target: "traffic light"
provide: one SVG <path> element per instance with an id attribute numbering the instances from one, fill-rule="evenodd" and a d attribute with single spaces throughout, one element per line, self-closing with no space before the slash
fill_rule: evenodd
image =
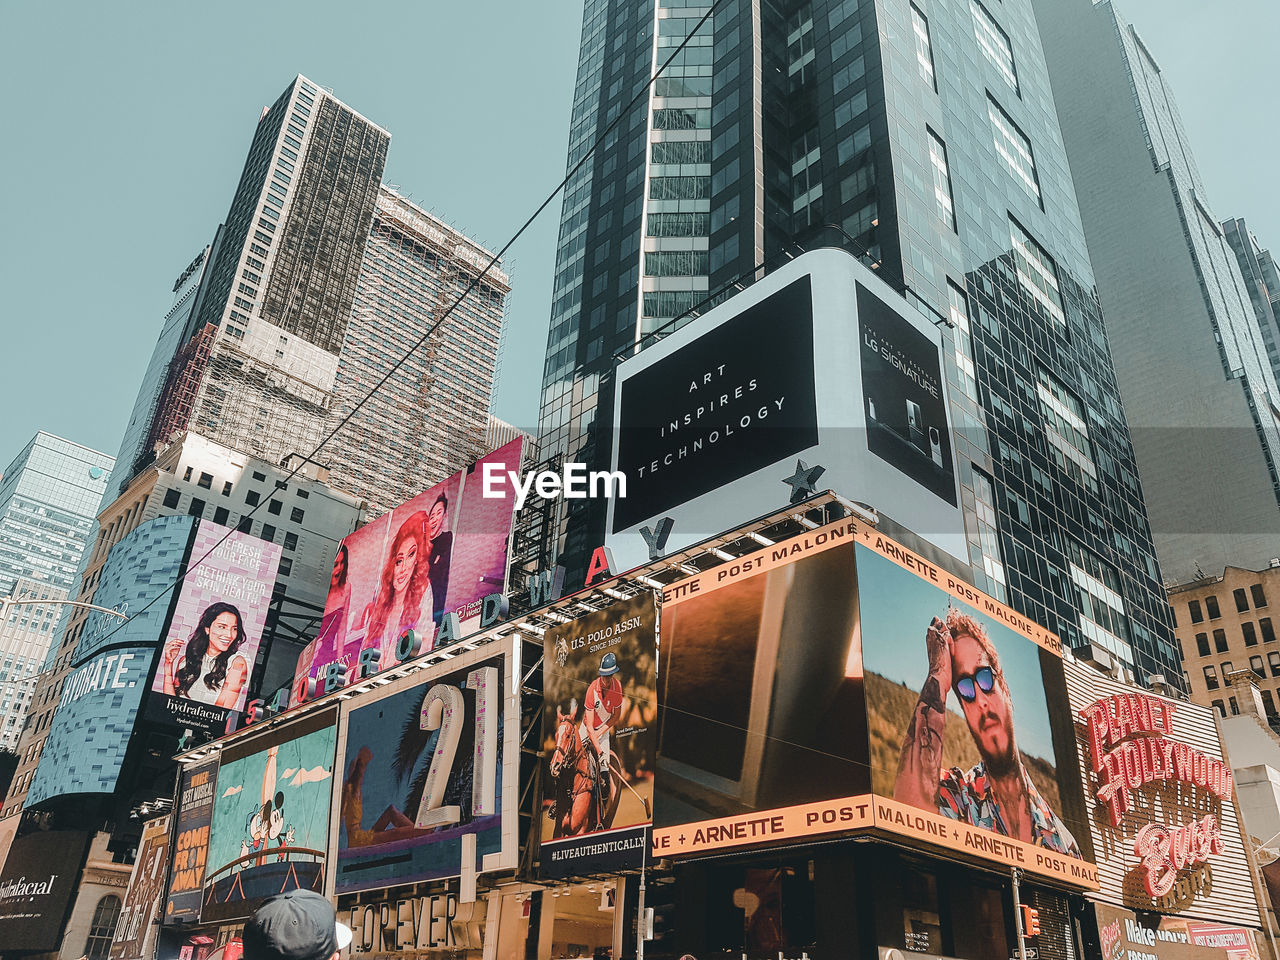
<path id="1" fill-rule="evenodd" d="M 1020 909 L 1022 913 L 1022 924 L 1025 937 L 1039 936 L 1040 932 L 1038 910 L 1025 905 L 1020 905 Z"/>

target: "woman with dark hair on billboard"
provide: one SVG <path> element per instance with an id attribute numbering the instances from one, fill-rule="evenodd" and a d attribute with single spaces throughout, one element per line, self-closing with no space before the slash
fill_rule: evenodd
<path id="1" fill-rule="evenodd" d="M 433 597 L 433 620 L 438 625 L 442 617 L 447 593 L 453 536 L 451 531 L 443 531 L 448 509 L 448 496 L 442 491 L 438 496 L 427 514 L 426 532 L 430 549 L 429 558 L 429 569 L 430 581 Z"/>
<path id="2" fill-rule="evenodd" d="M 248 678 L 249 667 L 246 658 L 237 652 L 246 641 L 243 619 L 237 607 L 227 602 L 216 602 L 205 609 L 189 641 L 175 640 L 166 647 L 163 666 L 165 694 L 189 699 L 223 708 L 235 708 Z"/>
<path id="3" fill-rule="evenodd" d="M 395 664 L 394 655 L 398 639 L 407 629 L 412 629 L 421 636 L 423 651 L 430 650 L 435 633 L 433 618 L 433 595 L 429 570 L 428 512 L 418 511 L 411 515 L 397 531 L 382 571 L 377 594 L 368 612 L 368 628 L 364 642 L 365 649 L 377 645 L 381 652 L 381 668 L 385 669 Z"/>

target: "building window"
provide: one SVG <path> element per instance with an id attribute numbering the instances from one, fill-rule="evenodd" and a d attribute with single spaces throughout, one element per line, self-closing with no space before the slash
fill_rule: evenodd
<path id="1" fill-rule="evenodd" d="M 261 531 L 261 538 L 269 542 L 274 542 L 276 534 L 276 527 L 268 524 L 263 524 Z"/>
<path id="2" fill-rule="evenodd" d="M 1209 656 L 1211 652 L 1209 644 L 1208 635 L 1205 633 L 1197 633 L 1196 640 L 1198 655 L 1202 657 Z"/>
<path id="3" fill-rule="evenodd" d="M 1267 600 L 1263 588 L 1261 584 L 1253 584 L 1250 589 L 1254 607 L 1259 608 L 1267 606 Z"/>
<path id="4" fill-rule="evenodd" d="M 1007 35 L 985 8 L 978 0 L 970 0 L 970 8 L 974 23 L 975 36 L 986 57 L 998 71 L 1016 95 L 1019 90 L 1011 45 Z"/>
<path id="5" fill-rule="evenodd" d="M 1237 701 L 1235 697 L 1229 697 L 1230 714 L 1234 716 L 1239 714 L 1239 710 Z"/>
<path id="6" fill-rule="evenodd" d="M 202 472 L 197 481 L 198 486 L 204 489 L 211 489 L 213 480 L 213 476 L 211 474 Z"/>
<path id="7" fill-rule="evenodd" d="M 164 507 L 172 509 L 177 507 L 180 499 L 180 492 L 176 488 L 165 491 L 163 502 Z"/>
<path id="8" fill-rule="evenodd" d="M 1065 316 L 1055 264 L 1046 251 L 1015 221 L 1010 220 L 1010 230 L 1016 273 L 1020 283 L 1030 295 L 1046 312 L 1052 321 L 1061 326 L 1065 326 Z"/>
<path id="9" fill-rule="evenodd" d="M 645 276 L 706 276 L 709 271 L 709 253 L 705 251 L 661 251 L 645 253 Z"/>
<path id="10" fill-rule="evenodd" d="M 1054 460 L 1063 472 L 1091 490 L 1097 490 L 1097 471 L 1093 458 L 1083 406 L 1056 378 L 1042 370 L 1036 388 L 1046 425 L 1046 433 Z"/>
<path id="11" fill-rule="evenodd" d="M 1271 690 L 1262 690 L 1261 695 L 1264 705 L 1265 711 L 1269 717 L 1274 717 L 1276 713 L 1276 709 L 1273 696 Z"/>
<path id="12" fill-rule="evenodd" d="M 201 499 L 193 497 L 190 502 L 187 513 L 191 516 L 198 517 L 202 517 L 207 503 Z"/>
<path id="13" fill-rule="evenodd" d="M 1006 597 L 1006 574 L 1000 549 L 992 481 L 986 475 L 975 469 L 973 475 L 976 512 L 983 571 L 992 583 L 992 594 L 1003 602 Z"/>
<path id="14" fill-rule="evenodd" d="M 1221 615 L 1218 600 L 1216 596 L 1209 596 L 1205 598 L 1205 605 L 1208 616 L 1210 620 L 1220 619 Z"/>
<path id="15" fill-rule="evenodd" d="M 295 494 L 298 498 L 305 499 L 309 498 L 309 493 L 303 489 L 299 488 L 295 490 Z"/>
<path id="16" fill-rule="evenodd" d="M 1246 646 L 1250 646 L 1257 645 L 1258 641 L 1255 626 L 1253 622 L 1242 622 L 1241 628 L 1244 640 Z"/>
<path id="17" fill-rule="evenodd" d="M 1280 652 L 1272 652 L 1268 653 L 1267 658 L 1268 663 L 1272 677 L 1280 677 Z"/>
<path id="18" fill-rule="evenodd" d="M 231 481 L 226 481 L 223 486 L 222 493 L 223 496 L 228 496 L 231 494 L 233 485 Z"/>
<path id="19" fill-rule="evenodd" d="M 241 518 L 236 528 L 238 532 L 245 533 L 251 533 L 252 521 L 250 517 L 246 516 Z"/>
<path id="20" fill-rule="evenodd" d="M 917 62 L 921 76 L 935 92 L 937 90 L 929 30 L 927 18 L 923 14 L 915 5 L 911 4 L 911 12 Z"/>
<path id="21" fill-rule="evenodd" d="M 282 577 L 289 576 L 291 573 L 293 558 L 285 556 L 280 558 L 278 569 L 278 574 Z"/>
<path id="22" fill-rule="evenodd" d="M 994 99 L 988 96 L 989 117 L 993 128 L 994 144 L 997 152 L 1006 163 L 1009 170 L 1022 184 L 1026 190 L 1038 203 L 1042 203 L 1035 164 L 1030 142 L 1010 117 Z"/>
<path id="23" fill-rule="evenodd" d="M 122 902 L 119 896 L 109 895 L 102 898 L 98 903 L 92 919 L 88 938 L 85 945 L 84 954 L 89 960 L 105 960 L 109 953 L 110 947 L 120 915 Z"/>
<path id="24" fill-rule="evenodd" d="M 1199 600 L 1191 600 L 1188 604 L 1189 612 L 1192 623 L 1198 623 L 1203 622 L 1204 618 Z"/>
<path id="25" fill-rule="evenodd" d="M 927 129 L 930 160 L 933 173 L 934 191 L 938 214 L 943 223 L 952 231 L 956 231 L 956 222 L 954 212 L 951 181 L 945 144 L 931 129 Z"/>
<path id="26" fill-rule="evenodd" d="M 1276 636 L 1272 624 L 1271 618 L 1261 618 L 1259 621 L 1259 626 L 1264 643 L 1270 643 L 1275 642 Z"/>
<path id="27" fill-rule="evenodd" d="M 1250 656 L 1250 669 L 1260 678 L 1265 678 L 1265 670 L 1262 656 Z"/>
<path id="28" fill-rule="evenodd" d="M 290 518 L 292 522 L 298 523 L 302 523 L 304 519 L 304 509 L 297 507 L 292 507 Z"/>
<path id="29" fill-rule="evenodd" d="M 266 478 L 267 479 L 265 474 L 257 471 L 252 471 L 252 479 L 256 481 L 260 481 L 265 482 Z"/>
<path id="30" fill-rule="evenodd" d="M 1213 665 L 1206 665 L 1203 669 L 1204 677 L 1207 689 L 1212 690 L 1218 689 L 1219 685 L 1218 678 Z"/>
<path id="31" fill-rule="evenodd" d="M 1220 653 L 1227 652 L 1228 646 L 1224 629 L 1214 629 L 1213 636 L 1216 652 Z"/>
<path id="32" fill-rule="evenodd" d="M 1225 712 L 1223 701 L 1219 700 L 1212 700 L 1212 707 L 1217 710 L 1220 717 L 1225 717 L 1226 713 Z"/>
<path id="33" fill-rule="evenodd" d="M 1246 591 L 1242 588 L 1233 590 L 1233 598 L 1235 602 L 1237 612 L 1248 612 L 1249 608 L 1249 604 Z"/>
<path id="34" fill-rule="evenodd" d="M 260 500 L 260 495 L 258 491 L 250 490 L 245 493 L 245 503 L 250 506 L 256 506 Z"/>
<path id="35" fill-rule="evenodd" d="M 282 510 L 282 501 L 272 499 L 268 504 L 268 512 L 273 515 L 279 515 Z"/>
<path id="36" fill-rule="evenodd" d="M 297 533 L 286 533 L 284 538 L 283 545 L 284 549 L 291 551 L 296 549 L 298 541 Z"/>
<path id="37" fill-rule="evenodd" d="M 1234 669 L 1232 661 L 1224 661 L 1220 663 L 1220 670 L 1223 686 L 1231 686 L 1231 681 L 1230 676 Z"/>

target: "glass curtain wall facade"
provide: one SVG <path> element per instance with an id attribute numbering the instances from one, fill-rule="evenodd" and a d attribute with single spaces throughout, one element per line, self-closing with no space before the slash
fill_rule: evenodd
<path id="1" fill-rule="evenodd" d="M 590 462 L 607 444 L 610 373 L 618 355 L 681 313 L 702 290 L 716 291 L 797 247 L 837 241 L 869 257 L 886 281 L 924 301 L 943 325 L 971 562 L 979 585 L 1057 632 L 1072 646 L 1105 648 L 1141 680 L 1159 672 L 1177 684 L 1180 673 L 1142 496 L 1030 0 L 952 3 L 899 0 L 725 0 L 678 62 L 682 72 L 621 121 L 570 185 L 563 214 L 541 416 L 542 452 Z M 642 83 L 670 41 L 691 29 L 709 6 L 651 0 L 587 3 L 570 139 L 571 167 Z M 589 502 L 561 520 L 563 559 L 575 571 L 602 536 L 603 522 Z"/>

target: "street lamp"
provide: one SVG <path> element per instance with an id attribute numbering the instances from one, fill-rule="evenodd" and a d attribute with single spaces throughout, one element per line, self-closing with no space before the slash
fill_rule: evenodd
<path id="1" fill-rule="evenodd" d="M 122 620 L 129 620 L 128 616 L 116 610 L 78 600 L 40 599 L 21 599 L 13 597 L 0 598 L 0 624 L 7 622 L 10 606 L 27 605 L 74 606 L 97 611 Z"/>

